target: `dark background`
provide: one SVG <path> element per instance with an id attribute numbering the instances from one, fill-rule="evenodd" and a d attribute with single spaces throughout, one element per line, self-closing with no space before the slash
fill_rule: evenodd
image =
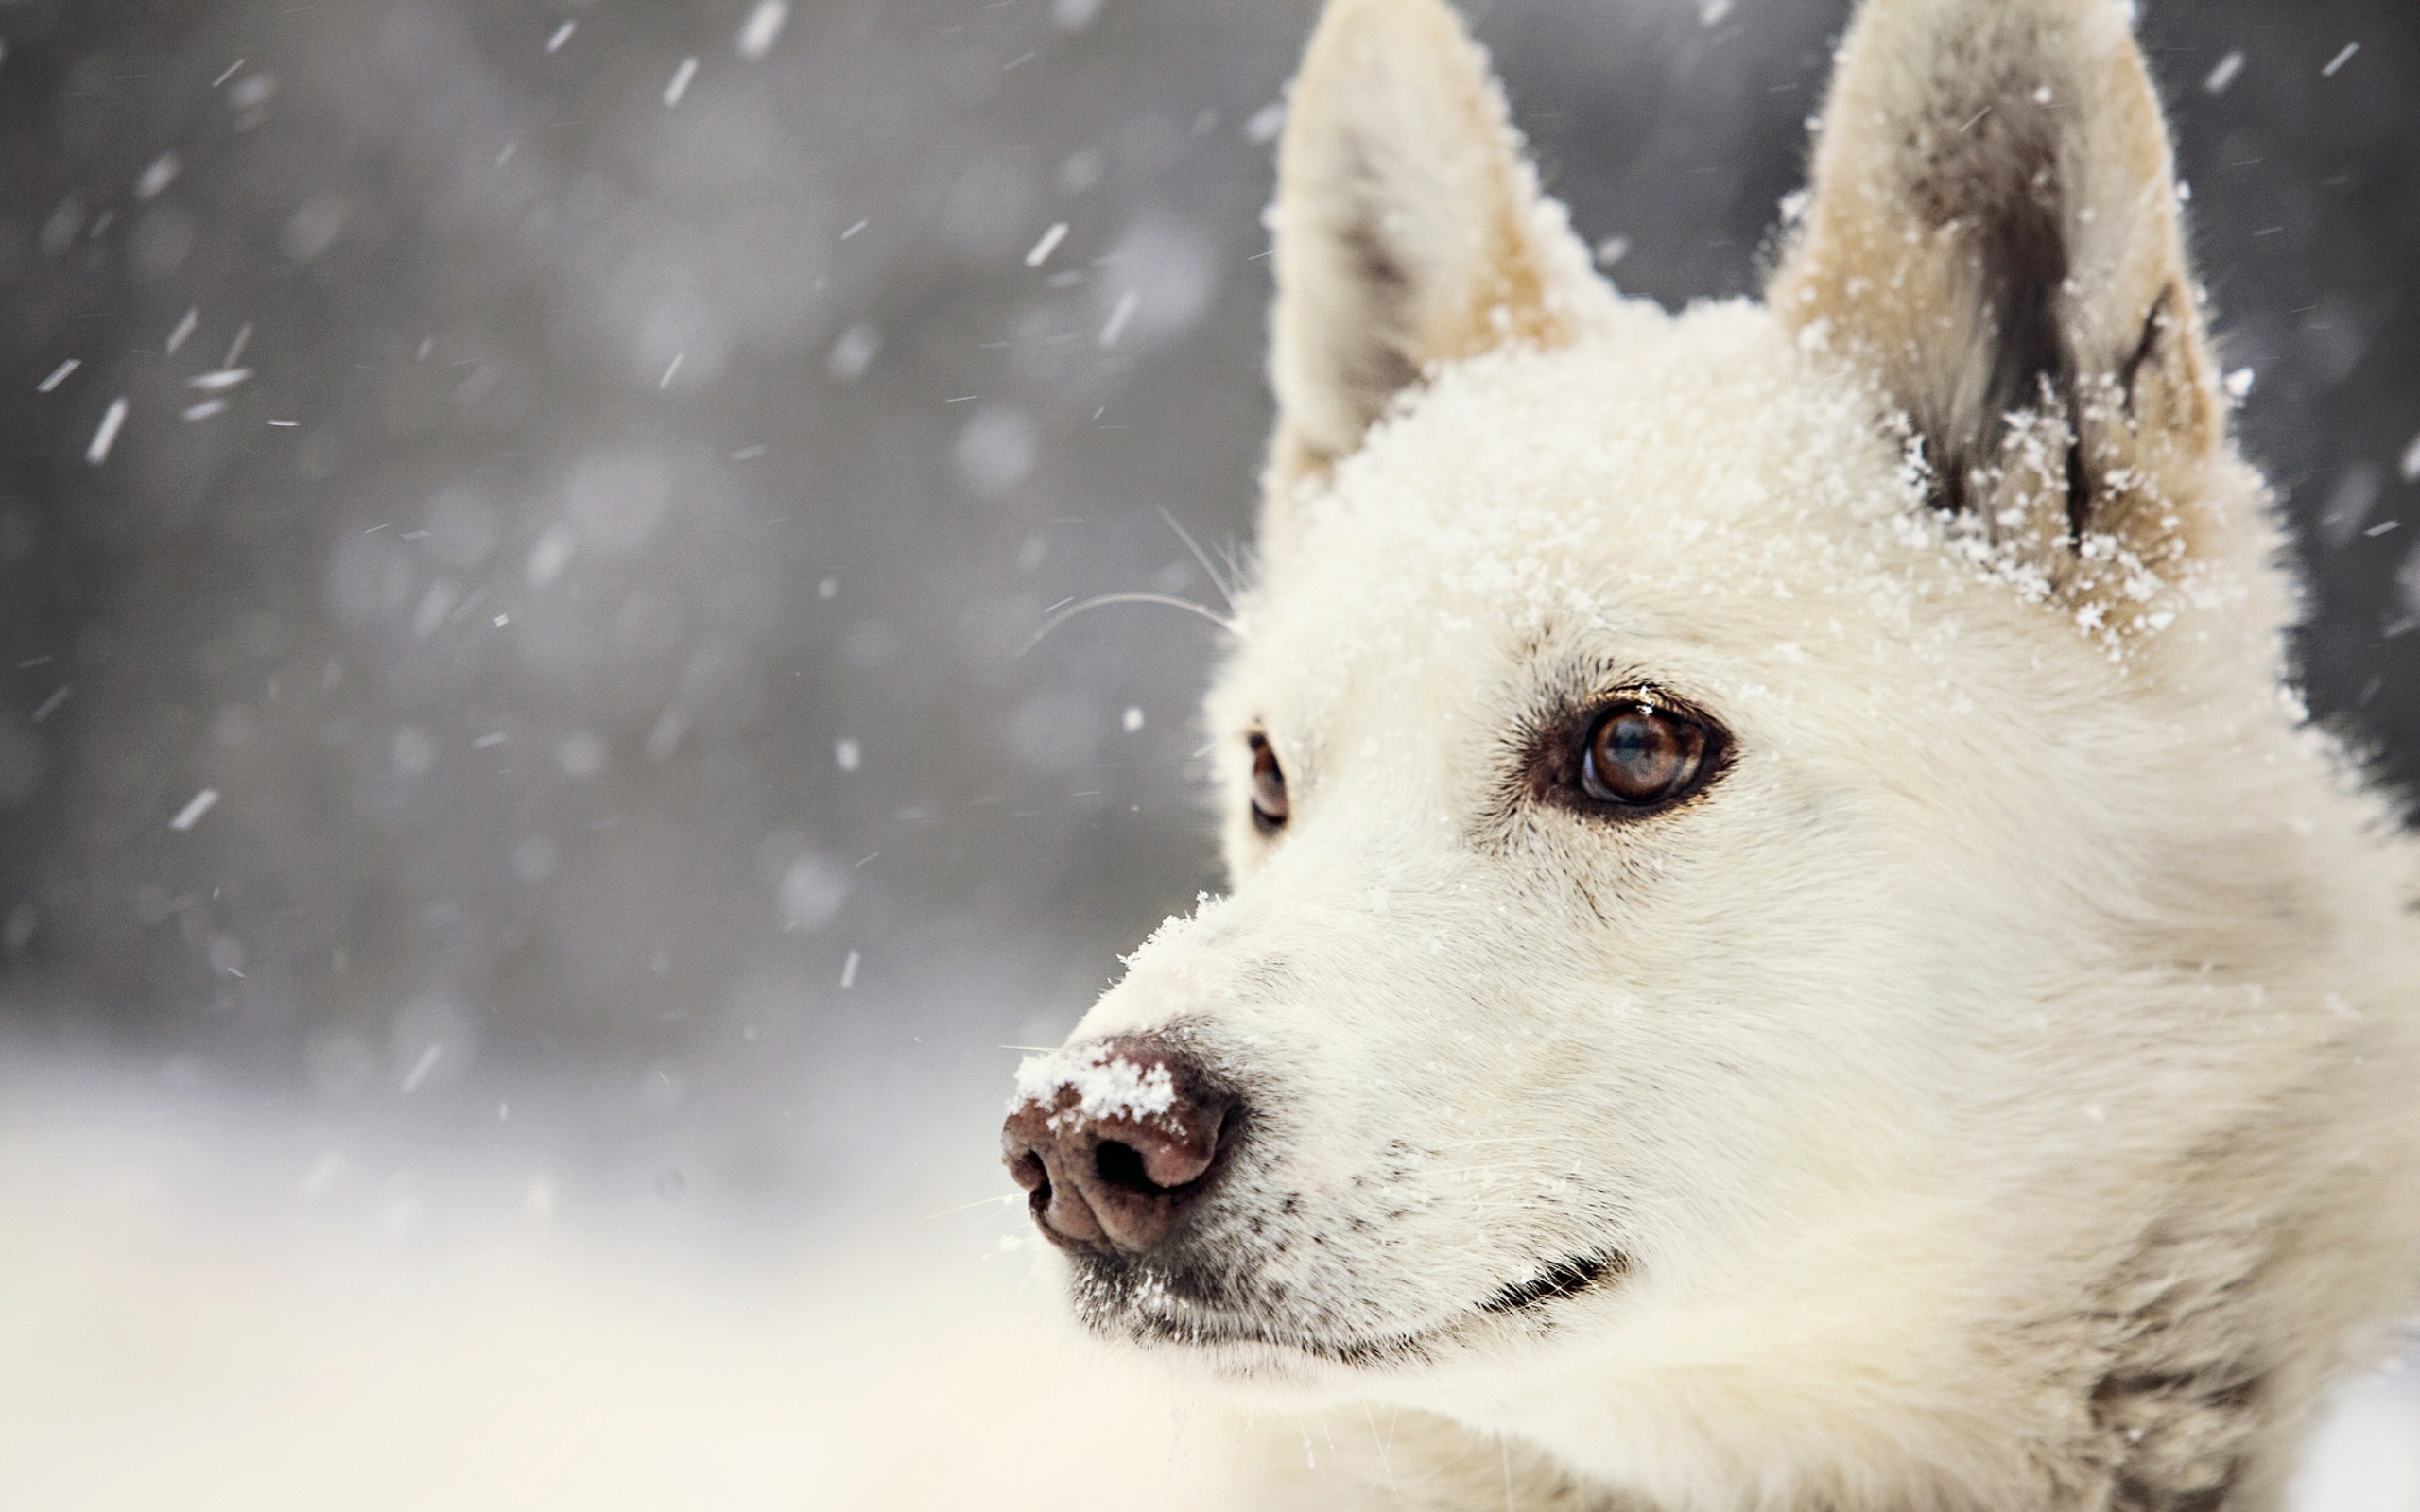
<path id="1" fill-rule="evenodd" d="M 1018 655 L 1051 605 L 1112 590 L 1215 594 L 1161 511 L 1220 552 L 1243 550 L 1269 405 L 1261 384 L 1270 135 L 1311 7 L 1138 0 L 800 2 L 761 58 L 735 45 L 751 1 L 321 0 L 320 4 L 23 0 L 0 6 L 0 1002 L 17 1044 L 85 1045 L 301 1108 L 466 1108 L 507 1086 L 679 1167 L 678 1191 L 811 1187 L 865 1140 L 797 1105 L 885 1087 L 989 1084 L 1019 1044 L 1055 1040 L 1142 934 L 1216 881 L 1192 714 L 1216 632 L 1172 610 L 1105 608 Z M 2404 0 L 2158 0 L 2140 27 L 2169 100 L 2227 366 L 2255 372 L 2241 430 L 2288 503 L 2316 600 L 2302 655 L 2312 703 L 2420 778 L 2420 529 L 2392 528 L 2420 498 L 2420 15 Z M 1474 10 L 1547 180 L 1623 289 L 1668 303 L 1753 291 L 1846 9 L 1808 0 L 1500 0 Z M 128 417 L 103 462 L 86 453 L 119 396 Z M 202 788 L 223 795 L 186 833 L 169 823 Z M 1025 254 L 1058 221 L 1068 234 L 1039 268 Z M 249 374 L 221 392 L 191 381 L 230 365 Z"/>

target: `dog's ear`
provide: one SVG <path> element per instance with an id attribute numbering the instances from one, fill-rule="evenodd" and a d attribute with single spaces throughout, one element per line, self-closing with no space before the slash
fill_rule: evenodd
<path id="1" fill-rule="evenodd" d="M 1869 365 L 1921 438 L 1941 505 L 1970 516 L 1999 552 L 2072 596 L 2108 600 L 2204 545 L 2196 536 L 2217 527 L 2208 470 L 2228 452 L 2225 417 L 2183 238 L 2171 153 L 2159 106 L 2121 0 L 1867 0 L 1841 47 L 1815 152 L 1812 201 L 1768 292 L 1772 306 L 1807 345 L 1829 346 Z"/>
<path id="2" fill-rule="evenodd" d="M 1280 418 L 1271 468 L 1272 498 L 1356 449 L 1370 423 L 1431 365 L 1516 342 L 1555 345 L 1568 338 L 1568 294 L 1592 277 L 1557 207 L 1542 199 L 1484 57 L 1443 0 L 1330 0 L 1293 89 L 1278 159 L 1271 374 Z"/>

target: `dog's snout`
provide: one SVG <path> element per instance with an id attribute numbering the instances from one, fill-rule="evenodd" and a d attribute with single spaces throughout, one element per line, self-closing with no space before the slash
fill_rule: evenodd
<path id="1" fill-rule="evenodd" d="M 1138 1254 L 1158 1246 L 1174 1235 L 1189 1207 L 1208 1190 L 1237 1132 L 1241 1104 L 1191 1057 L 1161 1039 L 1136 1035 L 1079 1045 L 1029 1065 L 1020 1078 L 1020 1097 L 1003 1127 L 1003 1159 L 1045 1233 L 1063 1247 L 1083 1252 Z"/>

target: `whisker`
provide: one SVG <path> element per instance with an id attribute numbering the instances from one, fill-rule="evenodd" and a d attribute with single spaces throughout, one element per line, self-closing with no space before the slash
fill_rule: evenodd
<path id="1" fill-rule="evenodd" d="M 1035 633 L 1016 654 L 1021 659 L 1053 630 L 1077 615 L 1099 607 L 1130 603 L 1148 603 L 1181 609 L 1209 621 L 1239 638 L 1245 636 L 1241 622 L 1197 603 L 1170 595 L 1148 592 L 1125 592 L 1099 595 L 1069 606 L 1048 616 Z"/>
<path id="2" fill-rule="evenodd" d="M 1006 1204 L 1020 1200 L 1024 1194 L 1010 1194 L 993 1197 L 988 1197 L 944 1210 L 925 1216 L 925 1221 L 931 1221 L 945 1216 L 981 1207 Z"/>
<path id="3" fill-rule="evenodd" d="M 1187 530 L 1166 507 L 1160 507 L 1157 511 L 1185 546 L 1232 610 L 1236 606 L 1236 596 L 1231 585 Z"/>

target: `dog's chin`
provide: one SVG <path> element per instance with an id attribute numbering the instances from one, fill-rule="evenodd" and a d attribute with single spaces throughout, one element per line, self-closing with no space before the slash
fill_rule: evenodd
<path id="1" fill-rule="evenodd" d="M 1411 1374 L 1517 1338 L 1535 1339 L 1552 1332 L 1563 1309 L 1616 1283 L 1629 1268 L 1620 1251 L 1609 1250 L 1540 1263 L 1531 1277 L 1406 1329 L 1365 1330 L 1301 1318 L 1282 1305 L 1271 1305 L 1228 1277 L 1207 1281 L 1196 1272 L 1142 1268 L 1131 1262 L 1075 1256 L 1073 1297 L 1079 1319 L 1098 1336 L 1132 1345 L 1228 1380 L 1307 1386 L 1343 1377 Z"/>

